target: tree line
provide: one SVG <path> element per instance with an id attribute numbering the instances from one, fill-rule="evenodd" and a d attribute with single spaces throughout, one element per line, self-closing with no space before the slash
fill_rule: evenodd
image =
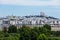
<path id="1" fill-rule="evenodd" d="M 3 31 L 0 32 L 0 40 L 60 40 L 60 38 L 55 38 L 58 37 L 60 36 L 60 31 L 51 31 L 51 26 L 47 24 L 46 24 L 41 27 L 35 27 L 31 28 L 30 26 L 22 25 L 23 26 L 17 29 L 18 28 L 14 25 L 9 26 L 8 29 L 5 27 L 4 27 Z M 52 38 L 53 36 L 54 38 Z"/>

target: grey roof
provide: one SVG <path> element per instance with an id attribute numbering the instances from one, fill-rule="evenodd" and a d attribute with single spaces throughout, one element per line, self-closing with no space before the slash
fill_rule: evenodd
<path id="1" fill-rule="evenodd" d="M 25 16 L 26 18 L 35 17 L 45 17 L 46 19 L 50 19 L 48 18 L 53 19 L 59 19 L 54 17 L 48 16 L 49 17 L 40 15 L 35 15 L 33 16 Z"/>

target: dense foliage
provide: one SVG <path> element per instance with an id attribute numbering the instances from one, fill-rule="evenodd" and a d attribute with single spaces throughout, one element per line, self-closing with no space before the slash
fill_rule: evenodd
<path id="1" fill-rule="evenodd" d="M 11 25 L 8 29 L 8 33 L 16 33 L 17 31 L 17 27 L 13 25 Z"/>
<path id="2" fill-rule="evenodd" d="M 24 25 L 20 28 L 18 30 L 17 27 L 13 25 L 9 26 L 8 30 L 5 26 L 3 30 L 4 31 L 0 31 L 0 40 L 60 40 L 60 31 L 51 31 L 51 26 L 46 24 L 42 27 L 34 27 L 32 28 L 28 26 Z"/>

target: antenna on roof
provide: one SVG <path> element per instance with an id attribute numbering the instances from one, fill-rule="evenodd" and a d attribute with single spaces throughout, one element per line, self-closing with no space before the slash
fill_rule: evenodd
<path id="1" fill-rule="evenodd" d="M 12 15 L 13 17 L 13 12 Z"/>
<path id="2" fill-rule="evenodd" d="M 11 11 L 12 15 L 10 16 L 14 16 L 13 13 L 14 8 L 11 8 Z"/>

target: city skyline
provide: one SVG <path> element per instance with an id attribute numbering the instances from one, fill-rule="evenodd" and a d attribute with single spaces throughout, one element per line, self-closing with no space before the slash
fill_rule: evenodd
<path id="1" fill-rule="evenodd" d="M 41 11 L 45 13 L 46 15 L 55 17 L 60 18 L 60 0 L 8 0 L 10 1 L 6 0 L 0 0 L 0 17 L 3 17 L 4 15 L 4 17 L 9 15 L 10 17 L 13 13 L 13 15 L 18 16 L 22 16 L 35 15 L 40 15 L 40 13 Z"/>

